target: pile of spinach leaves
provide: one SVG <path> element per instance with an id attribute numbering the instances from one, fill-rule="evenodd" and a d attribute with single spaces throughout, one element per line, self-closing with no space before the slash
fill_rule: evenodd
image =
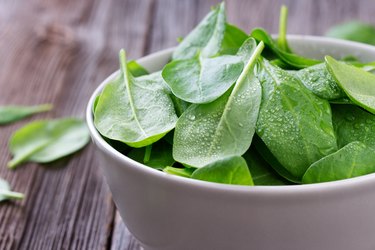
<path id="1" fill-rule="evenodd" d="M 324 182 L 349 178 L 375 172 L 375 111 L 375 75 L 365 71 L 366 64 L 355 61 L 339 61 L 327 55 L 323 61 L 296 55 L 289 46 L 286 37 L 287 7 L 281 8 L 279 37 L 275 41 L 266 30 L 259 28 L 253 29 L 249 34 L 226 22 L 225 5 L 222 3 L 212 9 L 208 14 L 181 42 L 175 50 L 169 63 L 160 71 L 149 74 L 142 66 L 133 61 L 127 62 L 125 50 L 120 51 L 120 71 L 117 78 L 108 83 L 96 99 L 93 109 L 95 126 L 104 138 L 114 147 L 134 160 L 166 173 L 206 181 L 242 185 L 281 185 Z"/>

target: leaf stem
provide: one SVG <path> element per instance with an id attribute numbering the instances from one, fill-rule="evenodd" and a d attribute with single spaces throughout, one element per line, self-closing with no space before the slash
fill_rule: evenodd
<path id="1" fill-rule="evenodd" d="M 287 23 L 288 15 L 288 8 L 284 5 L 283 5 L 280 10 L 279 29 L 279 34 L 277 42 L 279 48 L 287 52 L 290 52 L 290 50 L 286 42 Z"/>
<path id="2" fill-rule="evenodd" d="M 11 191 L 3 190 L 0 189 L 0 196 L 3 196 L 7 198 L 12 199 L 22 200 L 25 196 L 23 193 Z"/>

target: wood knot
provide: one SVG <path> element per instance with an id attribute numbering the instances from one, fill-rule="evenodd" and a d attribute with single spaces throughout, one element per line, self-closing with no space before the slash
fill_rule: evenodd
<path id="1" fill-rule="evenodd" d="M 71 47 L 75 47 L 75 43 L 76 43 L 74 34 L 73 30 L 69 27 L 68 26 L 57 23 L 50 23 L 48 24 L 39 26 L 36 30 L 36 34 L 39 42 L 42 43 L 46 43 L 62 45 Z"/>

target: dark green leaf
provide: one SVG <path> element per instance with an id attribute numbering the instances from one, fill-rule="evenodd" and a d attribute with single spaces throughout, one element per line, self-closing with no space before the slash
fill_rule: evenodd
<path id="1" fill-rule="evenodd" d="M 261 70 L 258 75 L 262 85 L 262 100 L 257 125 L 257 133 L 262 140 L 271 152 L 280 163 L 296 180 L 300 180 L 308 167 L 314 162 L 327 155 L 337 150 L 336 140 L 331 119 L 331 110 L 328 102 L 314 95 L 301 84 L 298 79 L 294 77 L 289 73 L 272 65 L 265 58 L 262 62 Z"/>
<path id="2" fill-rule="evenodd" d="M 310 168 L 306 172 L 303 177 L 303 183 L 315 183 L 332 181 L 345 179 L 368 174 L 375 172 L 375 151 L 361 142 L 356 141 L 348 144 L 336 152 L 325 157 L 312 164 Z"/>
<path id="3" fill-rule="evenodd" d="M 105 86 L 95 110 L 94 120 L 96 128 L 104 136 L 111 139 L 120 141 L 134 147 L 143 147 L 151 144 L 157 141 L 174 128 L 177 118 L 174 109 L 173 104 L 162 78 L 158 72 L 153 74 L 134 78 L 131 74 L 126 66 L 126 61 L 125 52 L 122 50 L 120 54 L 121 73 L 117 78 Z"/>
<path id="4" fill-rule="evenodd" d="M 258 41 L 263 41 L 267 47 L 268 47 L 282 60 L 286 63 L 296 68 L 304 68 L 321 63 L 323 62 L 318 60 L 303 57 L 298 55 L 286 52 L 278 48 L 277 46 L 270 35 L 264 30 L 260 28 L 257 28 L 252 31 L 250 36 L 255 38 Z"/>
<path id="5" fill-rule="evenodd" d="M 239 156 L 233 156 L 231 157 L 225 158 L 214 162 L 207 165 L 194 171 L 191 178 L 201 180 L 219 183 L 241 185 L 254 185 L 250 172 L 245 160 Z"/>
<path id="6" fill-rule="evenodd" d="M 367 72 L 357 67 L 346 64 L 346 63 L 337 61 L 330 56 L 326 56 L 325 58 L 327 65 L 329 71 L 336 81 L 337 83 L 354 103 L 375 114 L 375 75 Z"/>
<path id="7" fill-rule="evenodd" d="M 146 151 L 146 147 L 140 148 L 135 148 L 130 151 L 128 155 L 128 157 L 141 163 L 153 168 L 162 170 L 163 169 L 168 166 L 172 166 L 174 164 L 174 160 L 172 156 L 172 145 L 171 145 L 165 141 L 161 140 L 151 145 L 152 146 L 150 152 L 150 154 L 146 158 L 145 155 Z"/>
<path id="8" fill-rule="evenodd" d="M 332 108 L 333 118 L 333 122 L 337 137 L 338 146 L 342 147 L 354 141 L 359 141 L 364 143 L 369 146 L 375 147 L 375 116 L 368 112 L 356 106 L 352 105 L 334 105 Z"/>
<path id="9" fill-rule="evenodd" d="M 44 163 L 48 163 L 73 153 L 84 147 L 88 143 L 90 138 L 88 130 L 84 121 L 72 118 L 63 118 L 65 119 L 35 121 L 25 126 L 14 133 L 9 142 L 9 148 L 14 157 L 8 164 L 9 168 L 14 168 L 18 165 L 26 161 Z"/>
<path id="10" fill-rule="evenodd" d="M 128 62 L 127 61 L 127 65 L 128 69 L 134 77 L 139 77 L 144 75 L 148 75 L 149 74 L 147 70 L 142 66 L 135 61 L 136 60 L 132 60 Z"/>
<path id="11" fill-rule="evenodd" d="M 45 112 L 50 110 L 54 107 L 53 106 L 49 104 L 41 104 L 43 105 L 31 106 L 0 106 L 0 125 L 2 125 L 10 123 L 19 120 L 37 113 Z"/>
<path id="12" fill-rule="evenodd" d="M 275 172 L 262 157 L 262 156 L 252 148 L 251 148 L 242 156 L 244 157 L 246 161 L 253 179 L 254 185 L 286 185 L 290 184 L 290 183 Z"/>
<path id="13" fill-rule="evenodd" d="M 244 31 L 233 25 L 226 23 L 226 26 L 224 36 L 222 43 L 220 54 L 229 54 L 233 55 L 237 53 L 238 50 L 244 42 L 248 37 L 248 36 Z"/>

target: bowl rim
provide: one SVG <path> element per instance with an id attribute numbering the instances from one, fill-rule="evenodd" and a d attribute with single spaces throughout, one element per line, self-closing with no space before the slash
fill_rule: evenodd
<path id="1" fill-rule="evenodd" d="M 155 169 L 131 159 L 118 151 L 105 141 L 95 127 L 93 119 L 92 107 L 96 97 L 109 82 L 118 74 L 119 69 L 107 77 L 95 90 L 91 96 L 86 109 L 86 122 L 95 145 L 101 150 L 112 157 L 123 163 L 121 167 L 130 168 L 143 174 L 158 178 L 163 181 L 170 182 L 174 184 L 186 185 L 192 188 L 201 188 L 215 190 L 222 190 L 241 193 L 277 194 L 284 193 L 298 194 L 301 193 L 315 193 L 321 191 L 331 191 L 347 189 L 351 189 L 354 187 L 370 185 L 375 183 L 375 173 L 365 175 L 342 180 L 328 182 L 308 184 L 282 185 L 278 185 L 263 186 L 259 185 L 251 186 L 227 184 L 209 182 L 173 175 Z M 303 35 L 288 35 L 288 40 L 297 41 L 303 41 L 307 40 L 319 44 L 334 44 L 347 46 L 351 46 L 367 50 L 371 50 L 375 52 L 375 46 L 349 41 L 327 37 Z M 151 60 L 167 54 L 171 54 L 175 47 L 171 47 L 145 56 L 137 60 L 140 64 L 145 61 Z"/>

